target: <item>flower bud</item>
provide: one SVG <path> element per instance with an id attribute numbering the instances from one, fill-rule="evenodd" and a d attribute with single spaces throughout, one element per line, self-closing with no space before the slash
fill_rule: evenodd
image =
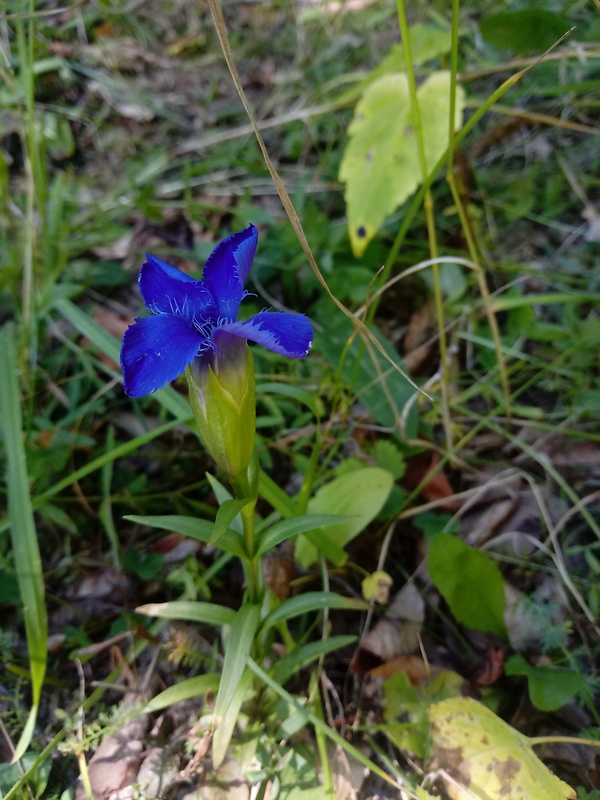
<path id="1" fill-rule="evenodd" d="M 233 483 L 247 472 L 254 452 L 256 409 L 254 368 L 252 355 L 245 339 L 220 331 L 215 340 L 216 352 L 209 358 L 199 357 L 186 370 L 190 392 L 190 401 L 195 420 L 205 447 L 220 469 Z"/>

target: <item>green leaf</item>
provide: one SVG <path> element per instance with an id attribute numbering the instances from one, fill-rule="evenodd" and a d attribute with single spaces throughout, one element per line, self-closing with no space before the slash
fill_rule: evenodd
<path id="1" fill-rule="evenodd" d="M 253 498 L 233 499 L 223 501 L 218 510 L 209 542 L 210 545 L 214 545 L 219 542 L 230 526 L 238 515 L 249 503 L 253 502 Z"/>
<path id="2" fill-rule="evenodd" d="M 294 399 L 306 406 L 318 420 L 324 414 L 318 396 L 296 386 L 280 382 L 268 382 L 259 384 L 256 388 L 256 392 L 257 396 L 268 393 L 273 394 L 277 394 Z"/>
<path id="3" fill-rule="evenodd" d="M 321 591 L 319 592 L 308 592 L 285 601 L 268 615 L 263 622 L 262 628 L 263 630 L 282 621 L 311 612 L 326 609 L 367 610 L 369 606 L 363 599 L 345 597 L 332 592 Z"/>
<path id="4" fill-rule="evenodd" d="M 286 518 L 290 518 L 294 516 L 295 512 L 295 506 L 292 500 L 280 486 L 262 470 L 259 471 L 259 495 L 269 502 L 277 512 Z"/>
<path id="5" fill-rule="evenodd" d="M 339 548 L 343 547 L 360 533 L 377 515 L 385 503 L 393 484 L 392 475 L 387 471 L 377 467 L 366 467 L 338 477 L 321 488 L 309 502 L 308 511 L 312 514 L 327 514 L 348 516 L 346 520 L 321 529 L 310 536 L 310 540 L 304 535 L 296 541 L 295 558 L 301 566 L 307 567 L 317 559 L 319 551 L 325 554 L 325 549 L 328 544 Z M 347 556 L 342 550 L 342 558 L 334 558 L 333 563 L 340 564 Z"/>
<path id="6" fill-rule="evenodd" d="M 237 682 L 233 687 L 234 689 L 228 705 L 219 721 L 213 736 L 212 749 L 213 766 L 217 769 L 221 765 L 225 758 L 234 729 L 239 717 L 240 708 L 250 689 L 253 676 L 251 670 L 245 669 Z"/>
<path id="7" fill-rule="evenodd" d="M 233 496 L 227 488 L 216 478 L 210 473 L 206 471 L 206 477 L 211 487 L 220 506 L 227 501 L 233 499 Z M 232 522 L 231 529 L 243 535 L 243 523 L 240 517 L 236 516 Z"/>
<path id="8" fill-rule="evenodd" d="M 260 620 L 260 604 L 247 604 L 242 606 L 235 615 L 227 639 L 222 673 L 219 689 L 215 703 L 214 717 L 217 728 L 213 742 L 213 764 L 216 770 L 223 761 L 231 736 L 239 708 L 243 699 L 243 692 L 240 692 L 241 681 Z M 230 714 L 226 723 L 219 734 L 219 727 L 223 724 L 225 715 L 234 700 L 237 705 L 232 723 Z"/>
<path id="9" fill-rule="evenodd" d="M 259 535 L 256 555 L 262 555 L 269 551 L 282 542 L 302 533 L 319 529 L 345 521 L 345 517 L 337 515 L 311 514 L 279 521 Z"/>
<path id="10" fill-rule="evenodd" d="M 398 480 L 404 476 L 405 470 L 405 457 L 394 442 L 384 439 L 378 439 L 374 447 L 373 452 L 377 465 L 391 473 L 394 480 Z"/>
<path id="11" fill-rule="evenodd" d="M 514 655 L 506 662 L 505 671 L 506 675 L 523 675 L 527 677 L 529 696 L 534 706 L 543 711 L 553 711 L 563 706 L 570 701 L 580 692 L 586 688 L 585 680 L 582 674 L 575 670 L 552 667 L 536 667 L 529 664 L 522 655 Z"/>
<path id="12" fill-rule="evenodd" d="M 5 797 L 14 786 L 22 778 L 24 770 L 34 769 L 27 782 L 27 790 L 23 790 L 22 797 L 37 798 L 41 797 L 47 786 L 52 764 L 52 759 L 41 760 L 38 753 L 26 752 L 18 763 L 0 763 L 0 796 Z"/>
<path id="13" fill-rule="evenodd" d="M 164 603 L 151 603 L 137 607 L 135 612 L 162 618 L 187 620 L 220 626 L 232 624 L 237 614 L 234 610 L 217 604 L 195 601 L 172 601 Z"/>
<path id="14" fill-rule="evenodd" d="M 126 515 L 122 519 L 150 527 L 182 534 L 189 537 L 206 543 L 210 542 L 215 525 L 209 521 L 182 515 L 155 515 L 151 516 L 137 515 Z M 219 547 L 226 552 L 241 558 L 245 558 L 246 554 L 242 536 L 231 528 L 222 533 L 219 539 Z"/>
<path id="15" fill-rule="evenodd" d="M 451 34 L 449 29 L 444 29 L 423 24 L 417 24 L 409 28 L 412 62 L 416 66 L 431 60 L 450 51 L 451 47 Z M 343 93 L 337 102 L 341 104 L 345 104 L 360 97 L 368 85 L 384 75 L 406 71 L 405 49 L 403 43 L 394 45 L 378 66 L 365 78 L 359 83 Z"/>
<path id="16" fill-rule="evenodd" d="M 348 129 L 349 140 L 340 168 L 340 178 L 346 185 L 345 196 L 349 221 L 349 232 L 353 251 L 357 258 L 361 256 L 385 219 L 415 191 L 423 180 L 417 146 L 415 118 L 412 112 L 408 78 L 404 72 L 383 76 L 370 85 L 357 106 L 354 118 Z M 427 169 L 431 169 L 447 149 L 449 140 L 450 88 L 450 72 L 441 71 L 432 74 L 419 88 L 417 98 Z M 460 128 L 465 101 L 464 91 L 457 86 L 454 128 Z"/>
<path id="17" fill-rule="evenodd" d="M 220 675 L 216 674 L 205 674 L 184 680 L 174 685 L 169 687 L 157 695 L 145 706 L 144 711 L 148 713 L 152 713 L 161 710 L 181 701 L 202 695 L 209 691 L 215 691 L 218 687 L 220 679 Z"/>
<path id="18" fill-rule="evenodd" d="M 342 377 L 352 385 L 357 395 L 377 424 L 390 428 L 395 428 L 403 440 L 414 438 L 417 434 L 418 422 L 418 407 L 414 400 L 415 390 L 405 378 L 389 365 L 382 356 L 371 348 L 369 353 L 364 353 L 364 346 L 360 338 L 354 336 L 354 328 L 350 320 L 344 315 L 340 314 L 329 321 L 326 333 L 315 332 L 315 344 L 335 370 L 343 360 Z M 393 344 L 383 336 L 376 326 L 372 326 L 371 331 L 389 357 L 395 361 L 402 369 L 406 369 Z M 348 340 L 353 337 L 352 343 L 348 349 Z M 408 403 L 409 412 L 405 413 Z"/>
<path id="19" fill-rule="evenodd" d="M 505 597 L 503 578 L 500 571 L 489 555 L 468 545 L 460 539 L 450 534 L 440 533 L 431 540 L 428 561 L 428 566 L 430 577 L 450 607 L 452 612 L 458 621 L 476 630 L 492 633 L 506 639 L 507 634 L 504 619 Z"/>
<path id="20" fill-rule="evenodd" d="M 339 635 L 309 643 L 295 648 L 282 658 L 276 661 L 271 671 L 272 676 L 282 687 L 294 675 L 313 661 L 328 653 L 342 648 L 352 644 L 356 641 L 356 636 L 345 635 Z"/>
<path id="21" fill-rule="evenodd" d="M 120 350 L 120 341 L 111 335 L 88 315 L 68 299 L 60 299 L 53 306 L 101 351 L 114 361 L 119 364 Z M 153 396 L 163 407 L 177 418 L 186 421 L 192 419 L 192 413 L 188 402 L 172 388 L 168 386 L 156 392 Z"/>
<path id="22" fill-rule="evenodd" d="M 33 734 L 47 662 L 47 646 L 48 628 L 44 594 L 43 572 L 32 507 L 23 438 L 23 429 L 20 403 L 19 368 L 15 345 L 16 334 L 13 324 L 6 324 L 0 333 L 0 421 L 3 435 L 7 466 L 6 474 L 8 501 L 8 513 L 13 551 L 25 626 L 32 685 L 32 705 L 27 722 L 17 745 L 13 760 L 19 760 L 27 750 Z"/>
<path id="23" fill-rule="evenodd" d="M 496 47 L 509 50 L 514 53 L 522 55 L 527 55 L 535 53 L 542 53 L 560 39 L 572 26 L 568 18 L 542 8 L 530 8 L 514 11 L 505 11 L 487 15 L 482 17 L 479 22 L 480 31 L 484 39 Z"/>

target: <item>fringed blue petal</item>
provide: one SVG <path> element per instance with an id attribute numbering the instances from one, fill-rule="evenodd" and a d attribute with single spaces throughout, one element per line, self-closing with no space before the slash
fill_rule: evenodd
<path id="1" fill-rule="evenodd" d="M 131 397 L 140 397 L 158 390 L 178 376 L 195 357 L 198 353 L 210 347 L 210 341 L 202 337 L 188 326 L 185 320 L 179 317 L 165 314 L 160 314 L 138 320 L 125 331 L 121 352 L 121 365 L 123 373 L 125 393 Z"/>
<path id="2" fill-rule="evenodd" d="M 279 354 L 291 358 L 301 358 L 307 355 L 311 347 L 313 331 L 310 320 L 303 315 L 284 312 L 259 312 L 246 322 L 237 322 L 221 324 L 218 329 L 245 338 L 262 345 Z"/>
<path id="3" fill-rule="evenodd" d="M 139 286 L 147 308 L 156 313 L 174 314 L 181 317 L 191 324 L 195 322 L 199 324 L 217 321 L 217 307 L 211 294 L 204 282 L 195 280 L 178 269 L 147 253 L 146 260 L 142 267 L 139 278 Z"/>
<path id="4" fill-rule="evenodd" d="M 231 235 L 216 246 L 205 264 L 203 276 L 204 281 L 215 299 L 218 306 L 219 317 L 231 321 L 235 320 L 242 297 L 244 284 L 251 267 L 257 245 L 258 233 L 254 225 L 250 224 L 248 228 Z"/>

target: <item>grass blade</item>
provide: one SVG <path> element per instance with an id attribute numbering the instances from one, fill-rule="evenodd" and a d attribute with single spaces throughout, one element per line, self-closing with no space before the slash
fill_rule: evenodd
<path id="1" fill-rule="evenodd" d="M 14 761 L 20 759 L 27 749 L 32 738 L 47 664 L 47 639 L 48 631 L 46 610 L 44 602 L 44 586 L 41 560 L 33 515 L 22 432 L 22 421 L 14 324 L 6 324 L 0 333 L 0 417 L 4 438 L 7 463 L 8 510 L 12 543 L 26 632 L 32 684 L 32 706 L 29 718 L 17 746 Z"/>

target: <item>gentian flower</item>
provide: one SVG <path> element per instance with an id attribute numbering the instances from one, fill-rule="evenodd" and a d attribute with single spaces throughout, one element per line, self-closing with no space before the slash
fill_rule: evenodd
<path id="1" fill-rule="evenodd" d="M 287 357 L 299 359 L 308 353 L 312 339 L 312 325 L 302 314 L 262 311 L 245 322 L 237 321 L 239 306 L 245 295 L 244 284 L 251 267 L 257 244 L 257 229 L 251 226 L 229 236 L 214 249 L 204 267 L 203 280 L 199 281 L 149 254 L 140 272 L 139 287 L 151 316 L 137 319 L 125 332 L 121 353 L 125 393 L 132 397 L 140 397 L 159 389 L 185 371 L 188 380 L 192 410 L 201 436 L 208 451 L 235 486 L 247 486 L 253 460 L 256 410 L 253 361 L 246 340 L 251 340 Z"/>
<path id="2" fill-rule="evenodd" d="M 230 235 L 214 249 L 204 267 L 203 281 L 196 280 L 148 253 L 139 275 L 139 287 L 147 308 L 152 312 L 152 316 L 137 319 L 125 332 L 121 353 L 125 393 L 131 397 L 140 397 L 158 390 L 184 372 L 187 365 L 197 361 L 196 368 L 216 365 L 234 339 L 251 340 L 289 358 L 301 358 L 308 353 L 312 339 L 312 327 L 310 321 L 302 315 L 285 312 L 262 311 L 245 322 L 237 321 L 238 309 L 245 295 L 244 284 L 252 265 L 258 238 L 257 229 L 251 224 L 248 228 Z"/>

